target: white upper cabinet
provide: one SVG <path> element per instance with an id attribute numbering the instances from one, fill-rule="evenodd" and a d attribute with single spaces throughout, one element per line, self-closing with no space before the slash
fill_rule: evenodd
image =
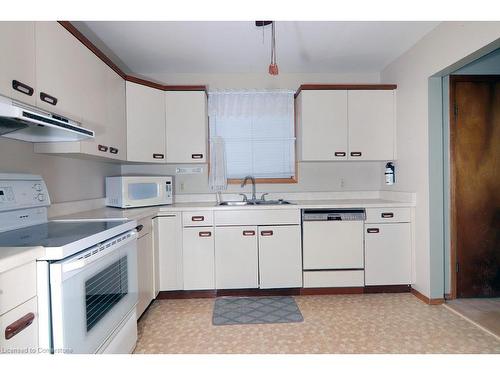
<path id="1" fill-rule="evenodd" d="M 37 106 L 60 115 L 66 116 L 77 121 L 83 121 L 84 114 L 87 113 L 89 99 L 86 95 L 91 95 L 93 91 L 91 87 L 92 81 L 96 78 L 91 75 L 96 73 L 89 64 L 91 52 L 57 22 L 36 22 L 35 36 L 36 40 L 36 100 Z"/>
<path id="2" fill-rule="evenodd" d="M 348 95 L 349 140 L 349 158 L 358 160 L 394 160 L 395 110 L 394 90 L 349 90 Z"/>
<path id="3" fill-rule="evenodd" d="M 205 91 L 168 91 L 165 93 L 166 123 L 166 161 L 169 163 L 207 163 L 207 146 L 208 126 L 207 103 L 207 97 Z"/>
<path id="4" fill-rule="evenodd" d="M 109 67 L 84 45 L 57 22 L 36 22 L 35 29 L 36 51 L 36 106 L 72 119 L 81 122 L 83 127 L 89 128 L 95 132 L 95 138 L 79 142 L 67 142 L 45 143 L 35 145 L 35 151 L 42 153 L 77 154 L 98 156 L 110 159 L 126 160 L 126 131 L 125 80 Z"/>
<path id="5" fill-rule="evenodd" d="M 306 161 L 341 160 L 347 159 L 347 153 L 348 149 L 347 140 L 348 127 L 347 106 L 347 90 L 306 90 L 301 92 L 298 98 L 298 116 L 301 151 L 301 160 Z"/>
<path id="6" fill-rule="evenodd" d="M 296 100 L 298 140 L 300 160 L 305 161 L 365 160 L 395 160 L 395 91 L 384 89 L 361 90 L 339 89 L 325 90 L 301 90 Z"/>
<path id="7" fill-rule="evenodd" d="M 35 22 L 0 22 L 0 50 L 3 51 L 0 61 L 0 94 L 13 98 L 31 105 L 35 104 Z"/>
<path id="8" fill-rule="evenodd" d="M 165 92 L 160 90 L 130 82 L 126 82 L 126 101 L 127 123 L 127 160 L 135 162 L 156 162 L 165 163 L 166 142 L 165 139 Z"/>

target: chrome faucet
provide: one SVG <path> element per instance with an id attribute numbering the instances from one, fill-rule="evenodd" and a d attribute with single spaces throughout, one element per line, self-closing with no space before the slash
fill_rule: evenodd
<path id="1" fill-rule="evenodd" d="M 246 176 L 243 180 L 241 184 L 242 189 L 246 184 L 248 179 L 250 179 L 252 183 L 252 197 L 251 199 L 254 203 L 256 200 L 256 187 L 255 178 L 252 176 Z"/>

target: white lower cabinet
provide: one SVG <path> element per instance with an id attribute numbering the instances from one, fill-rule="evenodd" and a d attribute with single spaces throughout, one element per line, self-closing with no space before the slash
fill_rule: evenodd
<path id="1" fill-rule="evenodd" d="M 203 290 L 215 288 L 215 264 L 213 227 L 185 227 L 183 230 L 183 282 L 185 290 Z"/>
<path id="2" fill-rule="evenodd" d="M 238 226 L 234 227 L 217 227 L 215 231 L 215 251 L 216 289 L 231 289 L 258 288 L 259 284 L 258 273 L 258 239 L 256 226 Z"/>
<path id="3" fill-rule="evenodd" d="M 411 228 L 410 223 L 373 223 L 375 224 L 365 223 L 365 285 L 406 285 L 411 283 Z"/>
<path id="4" fill-rule="evenodd" d="M 153 219 L 154 235 L 155 263 L 155 296 L 161 291 L 183 290 L 183 274 L 182 223 L 181 213 L 169 213 Z"/>
<path id="5" fill-rule="evenodd" d="M 300 225 L 284 225 L 282 226 L 259 226 L 259 266 L 260 288 L 285 288 L 302 287 L 302 265 L 301 244 Z"/>
<path id="6" fill-rule="evenodd" d="M 137 256 L 138 278 L 138 302 L 136 308 L 136 314 L 138 319 L 146 309 L 150 303 L 155 298 L 154 281 L 154 256 L 152 240 L 151 219 L 147 219 L 139 222 L 139 226 L 143 225 L 142 229 L 139 233 L 139 237 L 137 241 Z"/>
<path id="7" fill-rule="evenodd" d="M 37 298 L 34 297 L 19 306 L 0 316 L 0 329 L 2 333 L 0 336 L 0 352 L 7 353 L 27 353 L 36 354 L 38 350 L 38 325 Z"/>

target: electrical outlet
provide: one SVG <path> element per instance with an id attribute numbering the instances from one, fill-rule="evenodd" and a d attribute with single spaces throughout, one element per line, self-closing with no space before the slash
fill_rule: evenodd
<path id="1" fill-rule="evenodd" d="M 345 181 L 343 177 L 342 177 L 340 181 L 340 187 L 343 188 L 345 187 Z"/>
<path id="2" fill-rule="evenodd" d="M 184 191 L 185 188 L 184 183 L 185 182 L 181 182 L 180 185 L 180 191 Z"/>

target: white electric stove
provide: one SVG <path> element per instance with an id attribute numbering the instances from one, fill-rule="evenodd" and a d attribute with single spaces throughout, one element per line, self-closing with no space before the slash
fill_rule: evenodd
<path id="1" fill-rule="evenodd" d="M 137 239 L 136 222 L 132 220 L 47 220 L 47 208 L 51 202 L 46 186 L 41 176 L 22 174 L 0 174 L 0 252 L 2 247 L 24 247 L 41 246 L 45 249 L 44 254 L 37 262 L 37 288 L 39 319 L 39 345 L 41 352 L 64 353 L 130 353 L 135 346 L 137 335 L 135 308 L 137 301 Z"/>

